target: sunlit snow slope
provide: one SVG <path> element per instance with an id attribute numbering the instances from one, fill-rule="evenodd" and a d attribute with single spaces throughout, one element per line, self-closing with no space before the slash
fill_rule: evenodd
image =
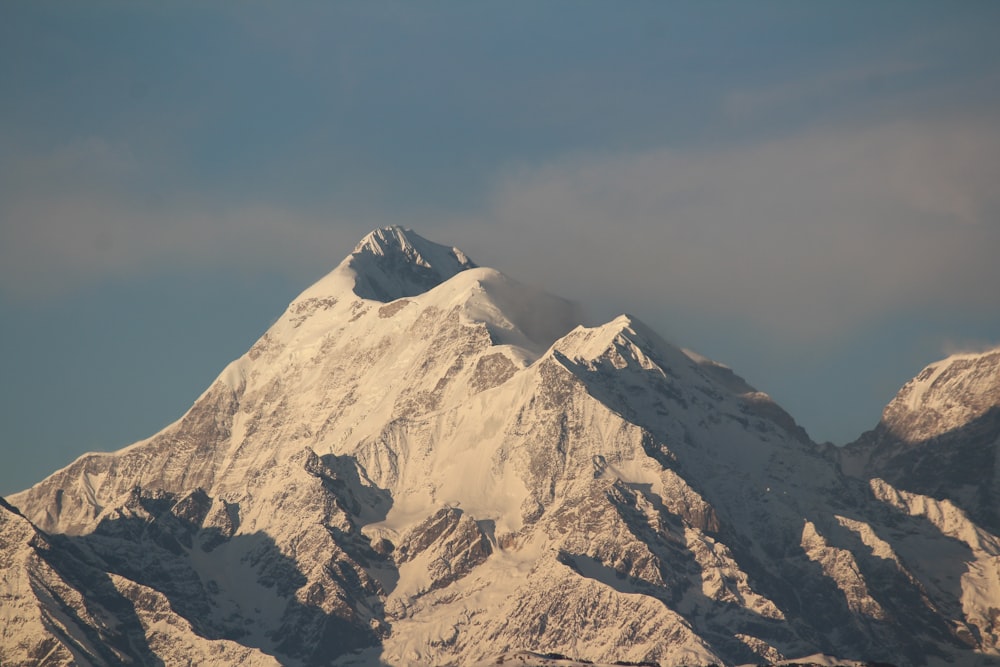
<path id="1" fill-rule="evenodd" d="M 817 654 L 918 665 L 938 659 L 987 660 L 996 654 L 1000 591 L 997 538 L 956 500 L 937 499 L 890 476 L 866 474 L 876 457 L 861 442 L 847 459 L 817 447 L 782 409 L 727 368 L 671 345 L 630 315 L 585 328 L 574 305 L 472 263 L 464 254 L 394 226 L 371 233 L 338 267 L 300 295 L 248 353 L 230 364 L 181 419 L 149 439 L 115 453 L 89 454 L 9 500 L 23 515 L 4 508 L 1 525 L 5 619 L 0 664 L 54 664 L 149 664 L 151 654 L 166 664 L 471 664 L 525 651 L 554 652 L 597 662 L 655 661 L 665 665 L 764 662 Z M 49 543 L 68 555 L 66 564 L 51 564 Z M 955 422 L 982 417 L 950 410 Z"/>

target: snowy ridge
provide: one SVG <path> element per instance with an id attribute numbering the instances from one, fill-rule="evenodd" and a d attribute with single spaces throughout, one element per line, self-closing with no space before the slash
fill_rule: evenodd
<path id="1" fill-rule="evenodd" d="M 959 502 L 940 500 L 898 481 L 845 477 L 841 459 L 815 445 L 788 414 L 728 368 L 666 342 L 634 317 L 624 315 L 597 327 L 582 327 L 574 305 L 472 263 L 464 254 L 395 226 L 373 232 L 332 272 L 301 294 L 245 355 L 231 363 L 182 418 L 153 437 L 114 453 L 87 455 L 11 499 L 24 516 L 2 508 L 0 558 L 13 559 L 2 610 L 22 610 L 0 644 L 0 661 L 17 663 L 48 650 L 67 656 L 80 649 L 67 636 L 89 637 L 87 647 L 115 641 L 122 659 L 297 665 L 356 664 L 473 664 L 503 656 L 525 661 L 551 651 L 598 663 L 653 661 L 664 665 L 773 662 L 813 654 L 908 664 L 998 655 L 997 533 Z M 115 614 L 79 614 L 73 632 L 49 630 L 39 616 L 94 600 L 131 600 L 136 611 L 117 620 L 129 639 L 101 632 Z M 24 591 L 45 540 L 57 540 L 67 559 L 51 567 L 52 591 L 68 581 L 58 599 Z M 961 391 L 990 393 L 989 371 L 975 371 Z M 105 583 L 96 591 L 70 581 L 75 571 Z"/>
<path id="2" fill-rule="evenodd" d="M 990 409 L 1000 406 L 1000 347 L 989 352 L 974 354 L 957 354 L 929 366 L 904 386 L 883 412 L 883 422 L 900 438 L 910 442 L 929 439 L 969 423 Z"/>

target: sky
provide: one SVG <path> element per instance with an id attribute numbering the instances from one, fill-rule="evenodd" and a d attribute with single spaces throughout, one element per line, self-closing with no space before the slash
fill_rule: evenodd
<path id="1" fill-rule="evenodd" d="M 151 435 L 180 416 L 230 360 L 242 355 L 297 294 L 340 262 L 370 229 L 395 223 L 466 252 L 474 261 L 583 304 L 593 324 L 630 312 L 676 343 L 726 364 L 784 406 L 818 442 L 847 443 L 875 425 L 886 402 L 925 365 L 951 353 L 1000 345 L 1000 3 L 905 0 L 628 2 L 185 2 L 0 2 L 0 495 L 24 489 L 87 451 L 110 451 Z"/>

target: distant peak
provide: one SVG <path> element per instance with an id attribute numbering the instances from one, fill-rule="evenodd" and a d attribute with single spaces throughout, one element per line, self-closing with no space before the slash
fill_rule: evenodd
<path id="1" fill-rule="evenodd" d="M 401 256 L 414 264 L 428 268 L 435 268 L 431 260 L 443 250 L 453 260 L 465 268 L 471 268 L 475 266 L 462 251 L 454 247 L 450 248 L 428 241 L 410 229 L 395 225 L 373 230 L 360 241 L 351 255 L 369 254 L 379 257 Z M 432 256 L 429 258 L 424 256 L 424 252 Z"/>
<path id="2" fill-rule="evenodd" d="M 378 256 L 384 256 L 395 251 L 411 256 L 419 263 L 426 263 L 414 246 L 409 236 L 419 237 L 412 230 L 403 228 L 399 226 L 390 226 L 373 230 L 362 239 L 353 250 L 352 254 L 369 253 Z"/>
<path id="3" fill-rule="evenodd" d="M 1000 347 L 982 352 L 969 352 L 957 353 L 927 366 L 914 378 L 905 384 L 883 411 L 882 424 L 903 440 L 913 442 L 926 440 L 966 425 L 1000 405 Z"/>
<path id="4" fill-rule="evenodd" d="M 361 241 L 346 262 L 356 275 L 354 292 L 363 298 L 386 302 L 423 293 L 463 271 L 477 266 L 461 250 L 431 242 L 410 230 L 397 225 L 374 230 Z"/>
<path id="5" fill-rule="evenodd" d="M 354 249 L 332 272 L 303 292 L 296 300 L 320 297 L 338 297 L 348 291 L 364 299 L 387 302 L 424 293 L 465 270 L 478 267 L 462 250 L 429 241 L 410 229 L 399 226 L 389 226 L 374 230 L 365 236 Z"/>

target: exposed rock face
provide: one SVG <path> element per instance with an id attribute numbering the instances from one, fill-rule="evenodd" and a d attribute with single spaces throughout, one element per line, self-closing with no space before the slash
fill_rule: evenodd
<path id="1" fill-rule="evenodd" d="M 370 234 L 333 272 L 305 291 L 248 353 L 231 364 L 175 425 L 118 453 L 87 455 L 25 492 L 0 509 L 3 629 L 0 663 L 117 664 L 469 664 L 529 649 L 599 662 L 654 661 L 664 664 L 755 663 L 818 654 L 919 665 L 931 659 L 998 655 L 999 545 L 985 505 L 967 506 L 962 484 L 980 489 L 985 472 L 957 467 L 944 495 L 919 485 L 920 461 L 904 476 L 867 474 L 951 434 L 990 432 L 991 398 L 967 410 L 992 385 L 991 371 L 934 376 L 947 429 L 893 411 L 880 436 L 855 445 L 841 460 L 817 447 L 787 413 L 728 369 L 668 343 L 628 315 L 594 328 L 581 327 L 573 306 L 474 264 L 458 250 L 431 243 L 406 230 L 390 228 Z"/>

